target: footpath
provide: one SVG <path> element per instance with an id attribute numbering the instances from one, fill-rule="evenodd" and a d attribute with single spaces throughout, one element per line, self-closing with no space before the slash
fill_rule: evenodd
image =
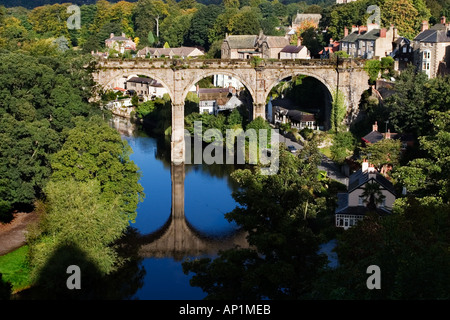
<path id="1" fill-rule="evenodd" d="M 37 213 L 33 212 L 28 213 L 22 212 L 19 213 L 15 213 L 12 221 L 6 224 L 0 223 L 0 256 L 4 255 L 22 246 L 26 243 L 27 226 L 31 223 L 38 221 Z"/>

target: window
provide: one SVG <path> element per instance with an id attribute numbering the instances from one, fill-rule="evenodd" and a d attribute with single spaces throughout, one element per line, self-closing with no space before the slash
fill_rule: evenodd
<path id="1" fill-rule="evenodd" d="M 358 204 L 359 206 L 363 206 L 364 204 L 364 197 L 360 196 L 359 196 L 358 200 Z"/>

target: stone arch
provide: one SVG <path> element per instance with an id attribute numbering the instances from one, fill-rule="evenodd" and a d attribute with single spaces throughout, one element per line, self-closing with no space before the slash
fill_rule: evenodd
<path id="1" fill-rule="evenodd" d="M 167 83 L 168 82 L 164 80 L 155 72 L 148 72 L 153 69 L 144 70 L 137 69 L 135 69 L 128 71 L 129 70 L 124 70 L 118 69 L 120 70 L 115 71 L 112 76 L 104 75 L 106 76 L 106 80 L 102 80 L 102 72 L 99 73 L 100 83 L 103 83 L 101 88 L 105 88 L 109 86 L 110 86 L 113 81 L 120 77 L 139 74 L 144 75 L 156 80 L 163 85 L 163 87 L 167 90 L 170 97 L 172 101 L 174 101 L 174 97 L 173 90 Z"/>
<path id="2" fill-rule="evenodd" d="M 320 82 L 327 88 L 331 96 L 336 88 L 335 86 L 328 83 L 328 81 L 314 73 L 302 70 L 290 70 L 285 72 L 284 72 L 279 75 L 278 79 L 274 80 L 265 88 L 264 101 L 266 101 L 268 95 L 274 86 L 275 86 L 281 81 L 286 78 L 291 77 L 293 77 L 299 75 L 303 75 L 308 76 L 314 78 Z"/>
<path id="3" fill-rule="evenodd" d="M 254 102 L 255 100 L 255 88 L 251 85 L 247 79 L 240 74 L 231 70 L 221 69 L 214 69 L 212 70 L 207 70 L 196 75 L 185 84 L 182 91 L 182 101 L 185 100 L 190 88 L 191 87 L 204 78 L 218 74 L 222 74 L 231 76 L 235 78 L 241 82 L 247 89 L 249 92 Z"/>
<path id="4" fill-rule="evenodd" d="M 336 86 L 329 83 L 330 82 L 318 75 L 304 70 L 291 70 L 284 72 L 280 73 L 277 79 L 272 81 L 265 89 L 264 96 L 264 100 L 265 102 L 269 94 L 273 87 L 274 87 L 284 79 L 291 77 L 297 76 L 298 75 L 302 75 L 310 77 L 316 80 L 322 84 L 325 89 L 326 87 L 325 94 L 325 102 L 326 104 L 324 112 L 325 120 L 325 127 L 327 128 L 330 124 L 331 109 L 333 101 L 333 94 L 335 94 Z M 348 100 L 345 94 L 344 95 L 345 102 L 348 106 Z"/>

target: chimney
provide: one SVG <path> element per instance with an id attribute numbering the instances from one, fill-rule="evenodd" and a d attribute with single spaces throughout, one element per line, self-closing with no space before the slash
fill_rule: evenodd
<path id="1" fill-rule="evenodd" d="M 387 32 L 386 28 L 382 28 L 381 30 L 380 28 L 380 38 L 386 38 L 386 32 Z"/>
<path id="2" fill-rule="evenodd" d="M 114 33 L 111 33 L 110 36 L 110 38 L 113 38 L 114 37 Z"/>
<path id="3" fill-rule="evenodd" d="M 368 32 L 374 29 L 380 28 L 378 27 L 380 26 L 376 23 L 372 23 L 367 25 L 367 30 Z"/>
<path id="4" fill-rule="evenodd" d="M 444 16 L 442 16 L 441 19 L 441 24 L 444 24 L 445 26 L 446 21 L 446 17 Z"/>
<path id="5" fill-rule="evenodd" d="M 300 47 L 301 45 L 301 39 L 299 36 L 297 39 L 297 47 Z"/>
<path id="6" fill-rule="evenodd" d="M 372 131 L 378 131 L 377 121 L 375 121 L 374 125 L 372 127 Z"/>
<path id="7" fill-rule="evenodd" d="M 347 37 L 349 32 L 347 31 L 349 31 L 347 27 L 344 27 L 344 37 Z"/>
<path id="8" fill-rule="evenodd" d="M 365 31 L 367 31 L 367 26 L 359 26 L 358 29 L 358 33 L 360 34 Z"/>
<path id="9" fill-rule="evenodd" d="M 333 38 L 330 38 L 329 44 L 330 43 L 332 45 L 334 41 Z"/>
<path id="10" fill-rule="evenodd" d="M 391 137 L 390 129 L 389 128 L 385 135 L 385 139 L 390 139 Z"/>
<path id="11" fill-rule="evenodd" d="M 358 27 L 354 25 L 352 25 L 352 28 L 351 33 L 358 31 Z"/>
<path id="12" fill-rule="evenodd" d="M 122 32 L 122 37 L 127 37 L 124 35 L 126 34 Z"/>
<path id="13" fill-rule="evenodd" d="M 421 32 L 422 32 L 429 29 L 429 26 L 428 21 L 424 20 L 423 22 L 422 20 L 421 27 Z"/>
<path id="14" fill-rule="evenodd" d="M 367 172 L 372 173 L 374 173 L 376 171 L 374 166 L 373 164 L 369 164 L 368 167 Z"/>
<path id="15" fill-rule="evenodd" d="M 367 159 L 364 159 L 362 165 L 361 171 L 363 172 L 367 172 L 368 170 L 369 164 Z"/>

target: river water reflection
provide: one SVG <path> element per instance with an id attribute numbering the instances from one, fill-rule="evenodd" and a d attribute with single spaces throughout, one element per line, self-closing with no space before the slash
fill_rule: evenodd
<path id="1" fill-rule="evenodd" d="M 113 118 L 111 124 L 122 134 L 122 138 L 126 140 L 133 150 L 131 158 L 140 169 L 142 174 L 141 181 L 146 197 L 143 202 L 139 204 L 136 221 L 132 226 L 138 230 L 141 236 L 139 253 L 143 259 L 142 266 L 145 270 L 143 285 L 135 294 L 133 298 L 140 299 L 162 299 L 166 300 L 185 299 L 202 299 L 207 295 L 199 288 L 190 286 L 189 281 L 192 276 L 183 274 L 181 263 L 186 257 L 214 256 L 219 249 L 225 249 L 237 245 L 246 246 L 245 235 L 239 231 L 237 226 L 224 218 L 224 214 L 234 209 L 237 205 L 231 194 L 237 187 L 230 178 L 230 174 L 235 168 L 231 165 L 192 165 L 172 166 L 170 160 L 170 141 L 161 137 L 151 137 L 125 119 Z"/>

